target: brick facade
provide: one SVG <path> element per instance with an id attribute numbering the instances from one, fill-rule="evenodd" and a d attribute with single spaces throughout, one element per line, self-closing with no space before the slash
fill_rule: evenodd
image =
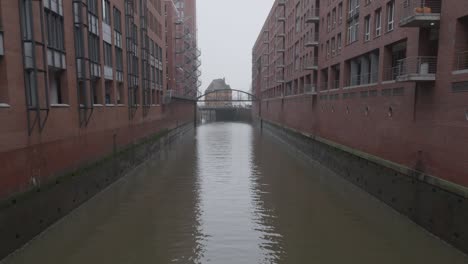
<path id="1" fill-rule="evenodd" d="M 174 47 L 175 43 L 174 28 L 177 12 L 166 17 L 166 9 L 171 1 L 155 0 L 108 0 L 38 1 L 22 0 L 18 1 L 1 1 L 0 6 L 1 34 L 3 38 L 4 53 L 0 58 L 0 165 L 2 172 L 0 179 L 0 200 L 22 192 L 110 153 L 114 147 L 120 147 L 168 128 L 193 120 L 193 102 L 175 99 L 169 100 L 167 89 L 172 89 L 175 78 Z"/>
<path id="2" fill-rule="evenodd" d="M 276 0 L 253 49 L 253 88 L 256 95 L 262 97 L 261 110 L 262 118 L 362 151 L 429 175 L 463 186 L 468 188 L 468 148 L 468 88 L 468 41 L 468 7 L 461 1 L 452 0 L 442 1 L 385 0 L 359 1 L 350 0 L 304 1 L 294 0 L 284 1 Z M 313 64 L 308 64 L 313 57 Z M 283 34 L 283 24 L 286 28 Z"/>

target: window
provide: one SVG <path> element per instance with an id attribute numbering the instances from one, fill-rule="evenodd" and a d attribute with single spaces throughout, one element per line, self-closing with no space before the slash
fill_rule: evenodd
<path id="1" fill-rule="evenodd" d="M 295 12 L 296 12 L 295 20 L 295 24 L 296 32 L 300 32 L 301 30 L 301 24 L 300 17 L 301 19 L 300 12 L 300 4 L 299 2 L 296 6 Z"/>
<path id="2" fill-rule="evenodd" d="M 104 65 L 110 67 L 114 66 L 113 65 L 112 60 L 112 47 L 109 43 L 105 42 L 103 42 L 104 44 Z"/>
<path id="3" fill-rule="evenodd" d="M 111 81 L 106 81 L 105 84 L 105 104 L 107 105 L 112 104 L 114 103 L 113 96 L 113 82 Z"/>
<path id="4" fill-rule="evenodd" d="M 341 51 L 342 47 L 342 36 L 340 32 L 337 36 L 337 49 L 338 55 Z"/>
<path id="5" fill-rule="evenodd" d="M 376 37 L 381 36 L 382 30 L 381 13 L 381 9 L 378 9 L 375 14 L 375 25 L 376 33 Z"/>
<path id="6" fill-rule="evenodd" d="M 103 21 L 105 23 L 109 25 L 111 24 L 110 9 L 110 4 L 109 0 L 103 0 L 102 3 Z"/>
<path id="7" fill-rule="evenodd" d="M 66 85 L 62 85 L 62 75 L 63 71 L 66 67 L 65 58 L 64 25 L 62 0 L 55 1 L 45 1 L 44 4 L 45 24 L 47 35 L 47 57 L 49 85 L 48 92 L 49 99 L 51 104 L 61 104 L 66 103 Z"/>
<path id="8" fill-rule="evenodd" d="M 100 79 L 95 79 L 90 82 L 91 83 L 92 99 L 93 99 L 92 103 L 95 105 L 96 104 L 101 104 L 101 96 L 102 96 L 100 91 L 101 91 Z"/>
<path id="9" fill-rule="evenodd" d="M 366 41 L 366 42 L 370 40 L 370 16 L 366 16 L 368 17 L 365 17 L 364 25 L 365 29 L 365 34 L 364 41 Z"/>
<path id="10" fill-rule="evenodd" d="M 391 0 L 387 5 L 387 32 L 389 32 L 393 30 L 394 28 L 394 22 L 395 8 L 395 4 L 394 0 Z"/>
<path id="11" fill-rule="evenodd" d="M 49 93 L 50 103 L 53 104 L 62 104 L 66 103 L 63 88 L 61 81 L 61 74 L 59 71 L 55 71 L 51 69 L 49 69 Z"/>
<path id="12" fill-rule="evenodd" d="M 123 83 L 118 83 L 117 86 L 117 92 L 116 97 L 117 95 L 116 101 L 117 99 L 117 104 L 124 104 L 124 96 Z"/>
<path id="13" fill-rule="evenodd" d="M 365 0 L 365 6 L 369 5 L 372 1 L 370 0 Z"/>
<path id="14" fill-rule="evenodd" d="M 338 23 L 340 24 L 342 23 L 343 9 L 343 5 L 341 2 L 338 6 Z"/>
<path id="15" fill-rule="evenodd" d="M 336 15 L 336 9 L 333 9 L 332 14 L 332 28 L 334 29 L 336 26 L 337 22 L 336 18 L 337 20 Z"/>
<path id="16" fill-rule="evenodd" d="M 330 13 L 328 13 L 327 16 L 327 31 L 330 32 L 331 28 L 331 26 Z"/>
<path id="17" fill-rule="evenodd" d="M 115 42 L 114 40 L 115 48 L 115 56 L 116 76 L 116 80 L 119 82 L 123 82 L 123 59 L 122 38 L 121 18 L 121 14 L 118 9 L 114 7 L 113 14 L 114 12 L 114 34 Z"/>
<path id="18" fill-rule="evenodd" d="M 347 43 L 350 44 L 357 41 L 358 40 L 359 30 L 359 25 L 358 18 L 356 18 L 354 19 L 348 23 L 348 34 Z"/>
<path id="19" fill-rule="evenodd" d="M 47 43 L 48 47 L 60 51 L 65 51 L 64 42 L 64 33 L 63 20 L 63 16 L 45 7 L 45 19 L 47 31 Z"/>
<path id="20" fill-rule="evenodd" d="M 100 77 L 100 56 L 99 37 L 98 14 L 98 0 L 88 0 L 88 38 L 89 56 L 91 72 L 91 76 L 94 78 L 96 77 Z M 91 85 L 98 89 L 99 85 L 95 85 Z"/>
<path id="21" fill-rule="evenodd" d="M 331 39 L 331 46 L 332 52 L 332 56 L 335 56 L 336 52 L 336 44 L 335 40 L 336 41 L 334 37 Z"/>
<path id="22" fill-rule="evenodd" d="M 326 58 L 328 59 L 330 56 L 330 43 L 328 40 L 326 43 Z"/>

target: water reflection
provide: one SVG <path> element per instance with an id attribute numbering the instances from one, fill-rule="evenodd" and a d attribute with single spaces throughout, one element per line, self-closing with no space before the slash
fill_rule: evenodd
<path id="1" fill-rule="evenodd" d="M 202 221 L 202 231 L 206 235 L 204 256 L 201 260 L 202 263 L 275 263 L 278 240 L 270 237 L 280 237 L 273 226 L 268 225 L 266 221 L 268 214 L 261 203 L 254 182 L 258 176 L 253 160 L 254 130 L 250 125 L 233 123 L 217 123 L 200 127 L 197 134 L 197 144 L 199 169 L 198 174 L 201 183 L 200 206 L 203 210 L 201 217 Z"/>
<path id="2" fill-rule="evenodd" d="M 267 132 L 261 133 L 247 124 L 235 123 L 214 123 L 199 127 L 195 133 L 189 133 L 165 151 L 90 201 L 9 258 L 3 263 L 175 263 L 179 264 L 198 263 L 242 264 L 261 263 L 286 264 L 309 263 L 331 264 L 340 263 L 378 264 L 448 263 L 455 264 L 468 263 L 468 258 L 349 183 L 315 163 L 306 161 L 293 149 L 281 143 Z"/>

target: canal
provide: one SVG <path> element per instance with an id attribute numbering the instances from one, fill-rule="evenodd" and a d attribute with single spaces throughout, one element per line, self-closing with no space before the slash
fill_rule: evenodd
<path id="1" fill-rule="evenodd" d="M 247 123 L 213 123 L 201 126 L 180 138 L 169 147 L 79 208 L 7 259 L 4 263 L 173 263 L 218 263 L 222 264 L 257 263 L 357 263 L 361 264 L 408 263 L 468 263 L 466 256 L 428 233 L 372 197 L 318 165 L 306 159 L 266 131 L 262 133 Z"/>

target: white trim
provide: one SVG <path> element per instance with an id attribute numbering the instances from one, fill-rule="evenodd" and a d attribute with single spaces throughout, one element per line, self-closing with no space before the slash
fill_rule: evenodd
<path id="1" fill-rule="evenodd" d="M 468 69 L 463 69 L 465 70 L 460 70 L 452 71 L 452 73 L 453 75 L 466 74 L 468 73 Z"/>
<path id="2" fill-rule="evenodd" d="M 11 106 L 9 104 L 5 103 L 0 103 L 0 108 L 10 108 Z"/>
<path id="3" fill-rule="evenodd" d="M 68 108 L 71 106 L 68 104 L 50 104 L 50 107 L 53 108 Z"/>

